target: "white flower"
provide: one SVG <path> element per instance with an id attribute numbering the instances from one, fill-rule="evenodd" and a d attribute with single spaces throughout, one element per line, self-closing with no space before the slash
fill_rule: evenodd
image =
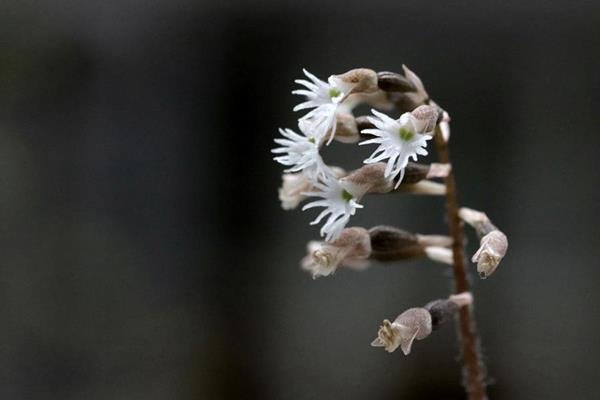
<path id="1" fill-rule="evenodd" d="M 327 173 L 328 168 L 324 163 L 319 153 L 319 139 L 307 132 L 307 126 L 305 122 L 299 120 L 299 126 L 302 136 L 289 129 L 278 129 L 283 138 L 273 139 L 276 143 L 282 146 L 271 150 L 274 154 L 284 154 L 273 158 L 278 162 L 289 167 L 285 172 L 295 172 L 302 171 L 311 178 L 314 179 Z"/>
<path id="2" fill-rule="evenodd" d="M 304 73 L 311 81 L 301 79 L 294 81 L 307 89 L 300 89 L 292 91 L 293 94 L 301 95 L 306 97 L 306 101 L 301 103 L 294 107 L 294 111 L 313 108 L 314 109 L 300 119 L 310 121 L 310 132 L 320 138 L 324 138 L 327 132 L 331 131 L 327 145 L 331 142 L 335 134 L 336 124 L 336 112 L 340 103 L 352 92 L 353 85 L 345 82 L 333 75 L 328 78 L 328 82 L 322 81 L 303 68 Z"/>
<path id="3" fill-rule="evenodd" d="M 320 191 L 304 193 L 309 196 L 321 197 L 323 200 L 317 200 L 307 204 L 302 208 L 305 210 L 315 207 L 323 207 L 325 208 L 311 224 L 312 225 L 318 224 L 325 216 L 328 216 L 326 223 L 323 225 L 320 231 L 321 236 L 325 236 L 327 242 L 338 238 L 351 216 L 355 214 L 357 208 L 364 207 L 358 203 L 359 197 L 355 194 L 351 193 L 351 188 L 347 184 L 345 188 L 339 180 L 332 175 L 327 174 L 321 182 L 315 182 L 314 187 Z"/>
<path id="4" fill-rule="evenodd" d="M 410 158 L 416 161 L 418 155 L 425 155 L 429 154 L 425 148 L 427 145 L 427 140 L 431 139 L 431 135 L 421 133 L 419 129 L 421 123 L 410 113 L 404 113 L 398 120 L 394 120 L 388 116 L 373 109 L 372 112 L 378 118 L 368 117 L 369 122 L 375 125 L 376 129 L 366 129 L 361 132 L 377 136 L 376 138 L 361 142 L 360 145 L 375 143 L 380 145 L 372 155 L 363 162 L 367 164 L 379 162 L 383 160 L 388 159 L 384 177 L 393 179 L 400 174 L 398 181 L 394 187 L 398 187 L 402 180 L 404 175 L 404 170 Z"/>

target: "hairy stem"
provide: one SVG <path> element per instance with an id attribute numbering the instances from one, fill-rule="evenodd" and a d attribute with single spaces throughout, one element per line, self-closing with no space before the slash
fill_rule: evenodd
<path id="1" fill-rule="evenodd" d="M 462 348 L 462 354 L 464 363 L 463 372 L 463 379 L 469 400 L 483 400 L 487 399 L 485 379 L 485 367 L 482 361 L 479 339 L 473 314 L 470 307 L 461 307 L 459 311 L 458 324 L 459 337 Z M 449 233 L 452 238 L 454 287 L 455 293 L 469 291 L 469 284 L 465 268 L 464 237 L 462 225 L 458 215 L 458 194 L 454 174 L 452 170 L 445 179 L 446 188 L 447 217 L 449 228 Z M 440 129 L 436 127 L 435 141 L 439 159 L 441 163 L 450 163 L 450 156 L 448 146 L 441 134 Z"/>

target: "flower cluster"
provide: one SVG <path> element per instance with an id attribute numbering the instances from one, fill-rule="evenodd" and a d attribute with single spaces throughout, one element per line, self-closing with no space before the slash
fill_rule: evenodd
<path id="1" fill-rule="evenodd" d="M 349 71 L 343 74 L 330 76 L 326 83 L 304 69 L 305 78 L 294 81 L 302 87 L 291 93 L 304 97 L 304 101 L 294 107 L 294 111 L 310 110 L 298 120 L 298 133 L 290 129 L 280 129 L 281 138 L 274 139 L 279 146 L 271 151 L 275 154 L 274 160 L 287 167 L 279 194 L 283 209 L 293 209 L 308 196 L 318 198 L 304 206 L 303 210 L 318 207 L 324 208 L 311 224 L 318 224 L 324 220 L 320 233 L 328 243 L 337 240 L 350 219 L 362 206 L 360 202 L 365 193 L 388 191 L 398 187 L 402 182 L 409 160 L 427 155 L 427 142 L 432 136 L 438 117 L 437 107 L 423 105 L 394 119 L 374 109 L 368 120 L 371 126 L 360 130 L 352 113 L 353 107 L 362 102 L 384 108 L 391 103 L 379 87 L 378 76 L 374 70 L 361 68 Z M 343 172 L 325 163 L 321 157 L 320 150 L 323 145 L 328 145 L 335 139 L 345 143 L 357 141 L 361 133 L 376 137 L 359 144 L 378 144 L 377 148 L 371 156 L 364 160 L 364 164 L 379 164 L 385 160 L 385 168 L 375 168 L 382 175 L 378 186 L 360 184 L 351 176 L 345 177 Z M 406 75 L 412 80 L 406 84 L 416 88 L 422 88 L 422 84 L 415 74 L 406 69 Z"/>
<path id="2" fill-rule="evenodd" d="M 298 130 L 280 129 L 281 137 L 275 139 L 274 160 L 285 166 L 279 197 L 283 209 L 293 209 L 308 200 L 301 210 L 322 209 L 310 225 L 321 224 L 320 233 L 324 240 L 309 242 L 300 266 L 314 278 L 334 275 L 338 269 L 365 270 L 378 263 L 424 259 L 452 266 L 452 273 L 458 293 L 406 310 L 392 320 L 384 319 L 371 346 L 384 348 L 389 354 L 399 349 L 408 356 L 415 341 L 425 339 L 446 322 L 457 319 L 465 366 L 465 381 L 470 398 L 485 399 L 485 372 L 472 313 L 473 296 L 469 291 L 470 284 L 463 261 L 464 242 L 462 222 L 471 225 L 479 237 L 479 247 L 472 257 L 481 278 L 487 278 L 495 271 L 507 252 L 509 239 L 489 219 L 485 213 L 467 208 L 459 208 L 455 177 L 449 160 L 450 116 L 430 98 L 418 76 L 403 65 L 403 74 L 359 68 L 321 80 L 304 69 L 306 78 L 294 81 L 302 87 L 291 92 L 304 98 L 293 110 L 307 112 L 298 119 Z M 360 227 L 347 227 L 351 217 L 362 207 L 366 194 L 383 194 L 391 192 L 445 196 L 450 236 L 412 233 L 392 226 L 380 225 L 367 229 Z M 343 143 L 357 143 L 377 146 L 360 168 L 348 171 L 326 164 L 321 155 L 321 149 L 335 141 Z M 439 163 L 424 164 L 415 162 L 420 157 L 428 155 L 428 146 L 433 136 Z M 354 117 L 353 108 L 362 103 L 370 105 L 371 114 Z M 391 116 L 386 113 L 395 109 L 399 115 Z M 445 183 L 435 182 L 436 178 L 443 178 Z"/>

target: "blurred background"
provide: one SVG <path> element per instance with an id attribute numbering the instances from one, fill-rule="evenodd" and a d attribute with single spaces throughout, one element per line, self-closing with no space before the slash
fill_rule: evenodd
<path id="1" fill-rule="evenodd" d="M 0 397 L 10 399 L 464 399 L 454 328 L 448 325 L 415 347 L 409 357 L 369 347 L 381 320 L 450 293 L 449 270 L 427 261 L 377 265 L 365 273 L 341 270 L 334 277 L 314 280 L 297 266 L 307 243 L 319 233 L 307 224 L 317 213 L 281 210 L 277 196 L 281 170 L 269 152 L 279 126 L 293 127 L 299 115 L 290 110 L 300 99 L 290 94 L 303 66 L 321 78 L 356 67 L 400 71 L 403 62 L 420 75 L 431 94 L 453 117 L 452 150 L 462 204 L 485 211 L 509 235 L 510 249 L 498 272 L 488 281 L 473 280 L 478 323 L 489 373 L 491 399 L 599 399 L 598 372 L 600 321 L 599 151 L 600 67 L 600 2 L 573 1 L 348 1 L 338 4 L 315 1 L 210 2 L 185 0 L 59 1 L 3 0 L 0 7 Z M 445 233 L 442 199 L 404 196 L 373 196 L 351 222 L 366 227 L 384 223 L 423 233 Z M 348 168 L 356 167 L 371 150 L 337 143 L 326 150 L 325 159 Z M 478 241 L 470 233 L 469 254 Z"/>

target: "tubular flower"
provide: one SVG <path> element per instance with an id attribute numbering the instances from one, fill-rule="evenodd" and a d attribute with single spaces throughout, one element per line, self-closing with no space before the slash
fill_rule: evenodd
<path id="1" fill-rule="evenodd" d="M 361 132 L 376 136 L 376 138 L 361 142 L 360 145 L 371 144 L 378 144 L 379 146 L 370 157 L 363 161 L 367 164 L 379 162 L 387 158 L 387 165 L 384 173 L 385 177 L 393 179 L 400 175 L 395 187 L 399 187 L 404 175 L 404 170 L 410 158 L 416 161 L 418 155 L 426 155 L 429 153 L 425 149 L 427 142 L 432 136 L 418 129 L 422 124 L 412 113 L 404 113 L 397 121 L 386 115 L 375 110 L 371 110 L 375 117 L 368 117 L 369 122 L 375 125 L 375 129 L 365 129 Z"/>
<path id="2" fill-rule="evenodd" d="M 319 197 L 323 199 L 310 202 L 301 209 L 305 210 L 316 207 L 323 207 L 325 208 L 311 224 L 312 225 L 318 224 L 323 218 L 327 216 L 327 220 L 321 228 L 320 232 L 321 236 L 325 236 L 326 241 L 331 241 L 337 239 L 348 222 L 351 216 L 355 214 L 356 210 L 363 207 L 358 201 L 360 200 L 360 195 L 352 192 L 350 185 L 343 185 L 335 176 L 327 174 L 321 182 L 315 182 L 313 187 L 319 191 L 304 193 L 308 196 Z"/>

